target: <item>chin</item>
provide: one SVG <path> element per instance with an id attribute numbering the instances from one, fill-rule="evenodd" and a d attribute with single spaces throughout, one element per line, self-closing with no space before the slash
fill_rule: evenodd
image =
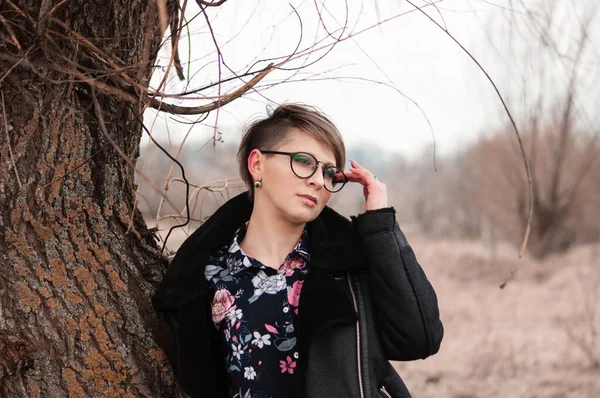
<path id="1" fill-rule="evenodd" d="M 319 215 L 322 209 L 320 208 L 316 208 L 312 209 L 308 208 L 301 208 L 299 209 L 294 209 L 297 211 L 291 212 L 287 212 L 287 215 L 290 220 L 295 223 L 307 223 L 312 221 L 316 219 Z"/>

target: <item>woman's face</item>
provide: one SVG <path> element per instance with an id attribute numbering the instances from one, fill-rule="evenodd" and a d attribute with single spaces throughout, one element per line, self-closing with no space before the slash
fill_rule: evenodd
<path id="1" fill-rule="evenodd" d="M 320 162 L 317 171 L 309 178 L 301 178 L 295 175 L 290 166 L 290 155 L 260 154 L 254 150 L 249 159 L 249 166 L 255 180 L 260 179 L 263 187 L 255 190 L 255 201 L 261 206 L 265 205 L 277 214 L 293 223 L 305 223 L 314 220 L 320 213 L 326 205 L 331 197 L 331 193 L 325 189 L 322 169 L 327 165 L 336 165 L 334 155 L 330 148 L 299 129 L 294 129 L 288 138 L 272 150 L 287 152 L 306 152 L 313 155 Z"/>

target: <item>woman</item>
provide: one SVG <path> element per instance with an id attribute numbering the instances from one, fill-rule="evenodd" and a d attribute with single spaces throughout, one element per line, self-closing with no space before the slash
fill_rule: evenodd
<path id="1" fill-rule="evenodd" d="M 301 105 L 281 105 L 267 118 L 253 123 L 246 131 L 238 152 L 240 173 L 251 190 L 228 201 L 182 244 L 153 299 L 156 309 L 163 313 L 170 324 L 174 348 L 171 355 L 182 392 L 191 397 L 411 397 L 405 385 L 388 361 L 424 358 L 437 352 L 443 335 L 435 293 L 395 220 L 395 210 L 388 206 L 385 185 L 366 169 L 352 161 L 350 170 L 344 173 L 345 149 L 340 133 L 328 118 L 313 108 Z M 331 197 L 348 182 L 362 184 L 365 198 L 364 213 L 348 220 L 326 206 Z"/>

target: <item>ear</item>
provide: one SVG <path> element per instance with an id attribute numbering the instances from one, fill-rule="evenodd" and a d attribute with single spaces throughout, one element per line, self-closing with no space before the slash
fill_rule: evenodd
<path id="1" fill-rule="evenodd" d="M 263 163 L 262 160 L 262 155 L 258 149 L 253 149 L 250 153 L 248 157 L 248 161 L 247 166 L 250 173 L 252 175 L 253 181 L 257 181 L 261 180 Z"/>

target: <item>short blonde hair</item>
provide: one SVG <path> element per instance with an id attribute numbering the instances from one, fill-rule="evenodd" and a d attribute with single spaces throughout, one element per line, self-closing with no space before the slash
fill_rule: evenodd
<path id="1" fill-rule="evenodd" d="M 254 192 L 254 182 L 247 165 L 249 155 L 253 149 L 272 150 L 289 138 L 294 128 L 299 129 L 330 148 L 335 158 L 336 164 L 340 169 L 344 168 L 346 152 L 344 143 L 340 132 L 331 120 L 323 113 L 315 107 L 302 104 L 284 104 L 269 112 L 267 118 L 255 120 L 245 129 L 237 154 L 238 167 L 242 179 L 249 189 L 251 199 Z"/>

